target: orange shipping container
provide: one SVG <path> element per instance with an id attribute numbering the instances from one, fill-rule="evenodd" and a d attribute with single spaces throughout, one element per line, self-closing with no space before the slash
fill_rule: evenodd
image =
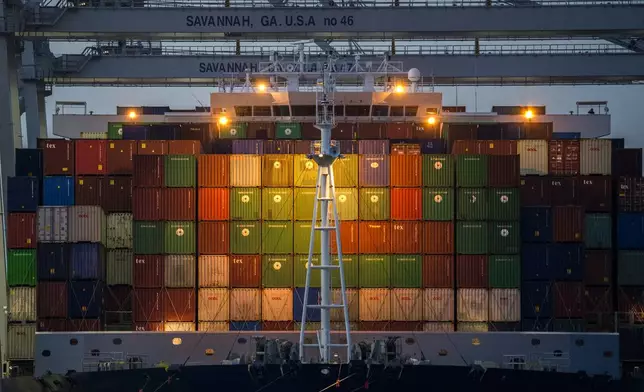
<path id="1" fill-rule="evenodd" d="M 284 289 L 280 288 L 262 289 L 262 320 L 267 321 L 286 321 L 293 320 L 293 290 L 288 288 Z"/>
<path id="2" fill-rule="evenodd" d="M 390 222 L 372 221 L 361 221 L 359 228 L 360 235 L 359 236 L 359 252 L 366 254 L 386 254 L 391 253 L 390 230 Z"/>
<path id="3" fill-rule="evenodd" d="M 454 226 L 453 222 L 448 222 L 431 221 L 427 222 L 424 222 L 423 233 L 423 247 L 424 245 L 423 253 L 428 254 L 452 254 L 454 251 Z"/>
<path id="4" fill-rule="evenodd" d="M 137 155 L 167 155 L 167 142 L 163 140 L 142 140 L 138 142 L 137 151 Z"/>
<path id="5" fill-rule="evenodd" d="M 229 290 L 225 288 L 199 288 L 198 309 L 198 315 L 199 321 L 229 321 Z"/>
<path id="6" fill-rule="evenodd" d="M 392 220 L 422 220 L 422 188 L 391 188 L 391 195 L 392 199 L 391 204 L 391 216 Z"/>
<path id="7" fill-rule="evenodd" d="M 230 258 L 230 283 L 231 287 L 238 287 L 242 288 L 249 287 L 259 287 L 261 282 L 261 261 L 258 255 L 235 255 Z"/>
<path id="8" fill-rule="evenodd" d="M 479 154 L 488 155 L 517 155 L 517 145 L 516 141 L 512 140 L 477 140 Z"/>
<path id="9" fill-rule="evenodd" d="M 407 288 L 395 288 L 391 290 L 391 300 L 392 304 L 391 309 L 391 319 L 397 321 L 419 321 L 423 320 L 423 289 Z"/>
<path id="10" fill-rule="evenodd" d="M 225 187 L 229 186 L 230 169 L 229 162 L 229 155 L 200 155 L 198 158 L 198 187 Z"/>
<path id="11" fill-rule="evenodd" d="M 340 221 L 340 232 L 342 244 L 342 254 L 357 254 L 359 249 L 358 234 L 358 222 L 352 221 Z M 332 254 L 337 254 L 337 242 L 335 236 L 335 231 L 331 231 L 331 240 L 330 245 Z"/>
<path id="12" fill-rule="evenodd" d="M 392 154 L 390 158 L 391 172 L 390 176 L 391 180 L 391 186 L 396 187 L 422 187 L 422 155 L 394 155 Z"/>
<path id="13" fill-rule="evenodd" d="M 424 290 L 424 305 L 423 316 L 424 320 L 433 321 L 454 321 L 454 289 L 436 288 L 428 288 Z"/>
<path id="14" fill-rule="evenodd" d="M 261 295 L 259 289 L 242 288 L 240 289 L 230 289 L 230 319 L 234 321 L 251 321 L 260 320 Z"/>
<path id="15" fill-rule="evenodd" d="M 392 222 L 391 239 L 391 252 L 394 254 L 417 254 L 421 253 L 422 222 L 418 221 L 398 221 Z"/>
<path id="16" fill-rule="evenodd" d="M 386 321 L 390 320 L 391 312 L 391 306 L 390 289 L 359 289 L 359 312 L 361 321 Z"/>
<path id="17" fill-rule="evenodd" d="M 199 221 L 224 221 L 230 219 L 229 210 L 229 192 L 227 188 L 200 188 L 199 190 L 198 205 Z"/>
<path id="18" fill-rule="evenodd" d="M 172 140 L 168 142 L 168 154 L 173 155 L 199 155 L 202 151 L 201 142 L 196 140 Z"/>
<path id="19" fill-rule="evenodd" d="M 229 253 L 229 244 L 230 238 L 229 227 L 229 223 L 224 221 L 219 221 L 217 222 L 199 222 L 198 247 L 200 254 L 225 254 Z"/>
<path id="20" fill-rule="evenodd" d="M 225 255 L 200 255 L 198 262 L 198 284 L 200 288 L 207 287 L 229 287 L 229 257 Z"/>

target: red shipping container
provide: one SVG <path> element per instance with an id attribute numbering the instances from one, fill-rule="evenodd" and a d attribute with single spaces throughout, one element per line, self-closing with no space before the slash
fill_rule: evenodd
<path id="1" fill-rule="evenodd" d="M 491 187 L 518 187 L 520 184 L 520 162 L 519 155 L 492 155 L 488 157 L 488 185 Z"/>
<path id="2" fill-rule="evenodd" d="M 389 331 L 423 331 L 424 323 L 419 321 L 391 321 L 387 327 Z"/>
<path id="3" fill-rule="evenodd" d="M 168 142 L 168 154 L 173 155 L 198 155 L 202 153 L 202 146 L 200 141 L 194 140 L 173 140 Z"/>
<path id="4" fill-rule="evenodd" d="M 163 220 L 164 216 L 162 197 L 162 188 L 138 188 L 133 190 L 133 197 L 132 201 L 133 209 L 133 218 L 136 220 L 151 221 Z"/>
<path id="5" fill-rule="evenodd" d="M 262 331 L 294 331 L 294 321 L 262 321 Z"/>
<path id="6" fill-rule="evenodd" d="M 221 255 L 229 253 L 229 223 L 225 221 L 218 221 L 216 222 L 199 222 L 198 248 L 200 254 L 208 254 Z"/>
<path id="7" fill-rule="evenodd" d="M 565 207 L 559 206 L 553 208 L 554 242 L 582 242 L 583 238 L 584 224 L 584 217 L 583 208 L 578 206 L 569 206 Z"/>
<path id="8" fill-rule="evenodd" d="M 580 142 L 577 140 L 551 140 L 549 143 L 549 174 L 554 175 L 578 175 L 580 171 Z"/>
<path id="9" fill-rule="evenodd" d="M 38 147 L 43 149 L 43 173 L 45 176 L 66 175 L 74 175 L 75 163 L 74 144 L 72 140 L 58 139 L 40 139 L 38 142 Z"/>
<path id="10" fill-rule="evenodd" d="M 164 187 L 164 158 L 160 156 L 134 156 L 134 168 L 133 183 L 135 187 Z"/>
<path id="11" fill-rule="evenodd" d="M 608 286 L 604 287 L 594 287 L 586 286 L 584 290 L 584 317 L 588 319 L 598 320 L 603 316 L 614 312 L 613 303 L 612 287 Z"/>
<path id="12" fill-rule="evenodd" d="M 176 288 L 168 288 L 166 291 L 166 297 L 164 300 L 164 311 L 163 320 L 166 322 L 194 322 L 196 319 L 196 297 L 194 289 Z"/>
<path id="13" fill-rule="evenodd" d="M 520 181 L 520 194 L 522 206 L 551 206 L 551 196 L 552 190 L 551 179 L 539 176 L 523 176 Z"/>
<path id="14" fill-rule="evenodd" d="M 75 141 L 75 175 L 81 175 L 85 174 L 94 175 L 106 174 L 106 140 L 82 140 L 80 139 Z"/>
<path id="15" fill-rule="evenodd" d="M 137 155 L 167 155 L 168 153 L 167 141 L 163 140 L 140 140 L 137 145 Z"/>
<path id="16" fill-rule="evenodd" d="M 390 228 L 390 222 L 372 221 L 361 221 L 359 224 L 359 253 L 368 254 L 386 254 L 391 253 Z"/>
<path id="17" fill-rule="evenodd" d="M 460 255 L 456 257 L 456 288 L 487 288 L 489 279 L 488 274 L 488 260 L 486 255 Z"/>
<path id="18" fill-rule="evenodd" d="M 422 188 L 391 188 L 391 220 L 422 220 Z"/>
<path id="19" fill-rule="evenodd" d="M 618 299 L 618 312 L 628 313 L 632 312 L 635 313 L 641 322 L 642 320 L 640 315 L 644 312 L 644 287 L 636 287 L 632 286 L 630 287 L 620 286 L 617 291 Z"/>
<path id="20" fill-rule="evenodd" d="M 337 123 L 335 127 L 331 130 L 332 134 L 331 136 L 332 140 L 351 140 L 355 139 L 355 134 L 357 130 L 357 123 Z"/>
<path id="21" fill-rule="evenodd" d="M 67 330 L 74 332 L 93 332 L 102 330 L 102 325 L 100 319 L 69 319 L 67 322 Z"/>
<path id="22" fill-rule="evenodd" d="M 132 184 L 132 177 L 128 176 L 110 176 L 106 178 L 104 190 L 103 207 L 106 213 L 123 212 L 132 212 L 132 195 L 133 191 Z"/>
<path id="23" fill-rule="evenodd" d="M 423 287 L 430 288 L 454 288 L 454 258 L 450 255 L 425 255 L 423 258 Z"/>
<path id="24" fill-rule="evenodd" d="M 476 142 L 478 145 L 478 150 L 480 154 L 495 156 L 502 156 L 517 155 L 517 142 L 513 140 L 479 140 Z"/>
<path id="25" fill-rule="evenodd" d="M 136 142 L 132 140 L 110 140 L 107 145 L 106 162 L 107 167 L 106 170 L 107 174 L 118 175 L 131 175 L 133 172 L 133 157 L 136 152 Z"/>
<path id="26" fill-rule="evenodd" d="M 67 332 L 67 319 L 38 319 L 36 327 L 38 332 Z"/>
<path id="27" fill-rule="evenodd" d="M 612 212 L 612 178 L 607 176 L 581 176 L 579 183 L 579 201 L 586 212 Z"/>
<path id="28" fill-rule="evenodd" d="M 421 253 L 422 226 L 422 221 L 397 221 L 392 222 L 391 241 L 392 254 L 417 254 Z"/>
<path id="29" fill-rule="evenodd" d="M 386 138 L 386 123 L 361 123 L 363 122 L 357 124 L 357 139 L 361 140 L 364 139 L 382 139 Z"/>
<path id="30" fill-rule="evenodd" d="M 165 295 L 165 291 L 160 288 L 135 288 L 133 298 L 133 318 L 135 322 L 149 322 L 162 321 Z"/>
<path id="31" fill-rule="evenodd" d="M 358 234 L 359 230 L 358 226 L 358 222 L 354 221 L 340 221 L 340 232 L 342 244 L 342 254 L 357 254 L 359 249 L 359 236 Z M 332 231 L 330 244 L 332 254 L 337 254 L 337 242 L 335 238 L 335 231 Z"/>
<path id="32" fill-rule="evenodd" d="M 575 205 L 579 204 L 579 181 L 577 177 L 551 177 L 550 181 L 551 201 L 551 206 L 562 206 Z"/>
<path id="33" fill-rule="evenodd" d="M 141 332 L 164 332 L 164 323 L 162 322 L 136 322 L 138 323 L 134 323 L 134 331 Z"/>
<path id="34" fill-rule="evenodd" d="M 226 188 L 200 188 L 198 191 L 199 193 L 198 201 L 199 221 L 224 221 L 230 219 L 229 210 L 229 190 Z"/>
<path id="35" fill-rule="evenodd" d="M 66 318 L 68 313 L 68 297 L 67 282 L 38 282 L 37 289 L 37 314 L 39 318 Z"/>
<path id="36" fill-rule="evenodd" d="M 29 248 L 36 248 L 37 239 L 36 228 L 36 213 L 9 213 L 7 221 L 7 240 L 8 248 L 14 249 Z"/>
<path id="37" fill-rule="evenodd" d="M 480 154 L 480 146 L 476 140 L 471 140 L 455 140 L 452 149 L 452 154 L 463 155 Z"/>
<path id="38" fill-rule="evenodd" d="M 196 218 L 196 208 L 195 204 L 196 200 L 195 190 L 192 188 L 163 188 L 161 191 L 161 200 L 162 219 L 170 221 L 194 221 Z"/>
<path id="39" fill-rule="evenodd" d="M 225 187 L 229 186 L 230 170 L 229 155 L 200 155 L 198 158 L 198 187 Z"/>
<path id="40" fill-rule="evenodd" d="M 391 186 L 396 187 L 422 187 L 422 155 L 404 155 L 392 154 L 390 158 L 391 174 L 390 172 Z"/>
<path id="41" fill-rule="evenodd" d="M 256 255 L 232 255 L 230 258 L 230 262 L 229 277 L 231 288 L 252 288 L 259 287 L 261 283 L 261 263 L 260 256 Z"/>
<path id="42" fill-rule="evenodd" d="M 452 254 L 454 251 L 454 226 L 453 222 L 448 222 L 431 221 L 427 222 L 424 222 L 423 233 L 423 253 L 428 254 Z"/>
<path id="43" fill-rule="evenodd" d="M 91 176 L 77 176 L 75 183 L 75 205 L 96 206 L 103 206 L 105 177 Z"/>
<path id="44" fill-rule="evenodd" d="M 134 255 L 133 276 L 133 284 L 135 288 L 161 288 L 164 284 L 164 261 L 163 256 L 159 255 Z"/>
<path id="45" fill-rule="evenodd" d="M 555 282 L 553 290 L 554 304 L 554 316 L 560 318 L 578 318 L 583 317 L 584 313 L 583 309 L 584 295 L 584 288 L 582 282 Z"/>
<path id="46" fill-rule="evenodd" d="M 388 122 L 385 124 L 386 128 L 386 135 L 387 139 L 410 139 L 412 136 L 412 129 L 413 125 L 412 123 L 398 122 Z"/>
<path id="47" fill-rule="evenodd" d="M 613 266 L 612 259 L 612 252 L 609 250 L 586 250 L 584 253 L 584 284 L 594 286 L 607 286 L 612 284 L 612 270 Z"/>

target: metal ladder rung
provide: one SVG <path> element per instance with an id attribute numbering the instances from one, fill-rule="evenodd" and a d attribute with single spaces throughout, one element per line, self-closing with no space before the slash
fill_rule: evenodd
<path id="1" fill-rule="evenodd" d="M 316 348 L 320 347 L 320 345 L 315 343 L 311 343 L 307 344 L 303 344 L 304 347 L 316 347 Z M 332 347 L 348 347 L 348 345 L 346 344 L 330 344 L 327 346 Z"/>
<path id="2" fill-rule="evenodd" d="M 324 227 L 320 226 L 315 226 L 314 229 L 317 230 L 325 230 L 329 231 L 334 230 L 337 228 L 334 226 L 328 226 Z"/>
<path id="3" fill-rule="evenodd" d="M 331 201 L 334 199 L 330 197 L 318 197 L 317 200 L 320 201 Z"/>
<path id="4" fill-rule="evenodd" d="M 326 309 L 343 308 L 343 305 L 339 304 L 319 305 L 321 304 L 309 304 L 311 305 L 306 305 L 306 308 L 319 309 Z"/>
<path id="5" fill-rule="evenodd" d="M 319 265 L 311 265 L 310 268 L 314 269 L 318 269 L 322 270 L 327 269 L 338 269 L 341 267 L 338 265 L 329 265 L 325 266 Z"/>

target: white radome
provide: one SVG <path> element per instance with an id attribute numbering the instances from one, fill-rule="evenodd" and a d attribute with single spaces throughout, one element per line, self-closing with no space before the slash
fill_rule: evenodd
<path id="1" fill-rule="evenodd" d="M 421 74 L 418 68 L 413 68 L 408 71 L 408 77 L 409 81 L 413 82 L 417 82 L 420 81 L 421 75 Z"/>

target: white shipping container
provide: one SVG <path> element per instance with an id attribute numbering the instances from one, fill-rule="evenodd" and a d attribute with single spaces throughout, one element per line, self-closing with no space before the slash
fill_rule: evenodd
<path id="1" fill-rule="evenodd" d="M 124 249 L 112 249 L 107 251 L 106 272 L 106 283 L 109 285 L 133 285 L 133 261 L 134 255 L 132 250 Z"/>
<path id="2" fill-rule="evenodd" d="M 101 206 L 69 206 L 69 241 L 74 243 L 77 242 L 83 242 L 106 243 L 106 216 Z"/>
<path id="3" fill-rule="evenodd" d="M 419 321 L 423 320 L 423 290 L 414 288 L 396 288 L 391 290 L 391 299 L 392 303 L 391 320 L 398 321 Z"/>
<path id="4" fill-rule="evenodd" d="M 457 331 L 460 332 L 487 332 L 488 330 L 488 324 L 484 322 L 459 322 L 457 325 Z"/>
<path id="5" fill-rule="evenodd" d="M 234 321 L 249 321 L 260 320 L 261 294 L 259 289 L 230 289 L 230 319 Z"/>
<path id="6" fill-rule="evenodd" d="M 424 301 L 423 319 L 429 321 L 454 321 L 454 290 L 441 288 L 428 288 L 424 290 Z"/>
<path id="7" fill-rule="evenodd" d="M 293 320 L 293 289 L 281 289 L 273 288 L 271 289 L 264 289 L 262 293 L 262 321 L 286 321 Z"/>
<path id="8" fill-rule="evenodd" d="M 427 322 L 423 324 L 423 331 L 428 332 L 453 332 L 454 330 L 454 324 L 449 322 Z"/>
<path id="9" fill-rule="evenodd" d="M 34 359 L 36 325 L 35 323 L 33 324 L 10 324 L 8 327 L 7 358 L 11 360 L 17 360 Z"/>
<path id="10" fill-rule="evenodd" d="M 39 207 L 37 215 L 38 223 L 38 242 L 68 242 L 68 207 Z"/>
<path id="11" fill-rule="evenodd" d="M 203 256 L 199 256 L 198 266 L 199 282 L 199 287 L 229 287 L 229 258 L 225 255 L 205 255 Z"/>
<path id="12" fill-rule="evenodd" d="M 191 332 L 196 331 L 196 324 L 192 322 L 165 322 L 164 325 L 164 331 L 167 332 Z"/>
<path id="13" fill-rule="evenodd" d="M 199 289 L 198 306 L 198 311 L 199 321 L 229 321 L 229 290 L 225 288 L 203 288 Z M 229 330 L 227 326 L 225 330 Z"/>
<path id="14" fill-rule="evenodd" d="M 611 175 L 612 171 L 612 143 L 610 140 L 600 139 L 582 139 L 580 142 L 580 175 Z"/>
<path id="15" fill-rule="evenodd" d="M 8 315 L 9 321 L 36 321 L 36 287 L 14 287 L 9 289 L 9 313 Z"/>
<path id="16" fill-rule="evenodd" d="M 133 214 L 129 213 L 114 213 L 107 215 L 107 239 L 106 248 L 111 249 L 124 248 L 129 249 L 133 247 Z"/>
<path id="17" fill-rule="evenodd" d="M 348 306 L 349 321 L 359 321 L 359 293 L 358 289 L 346 289 L 346 298 Z M 332 309 L 330 313 L 330 321 L 335 322 L 344 322 L 344 315 L 342 309 Z M 332 289 L 332 302 L 338 304 L 342 303 L 341 293 L 341 289 Z"/>
<path id="18" fill-rule="evenodd" d="M 261 187 L 261 156 L 257 155 L 243 154 L 232 154 L 230 157 L 230 186 L 235 187 Z"/>
<path id="19" fill-rule="evenodd" d="M 390 289 L 359 289 L 359 313 L 361 321 L 386 321 L 390 320 L 391 314 L 391 304 Z"/>
<path id="20" fill-rule="evenodd" d="M 489 293 L 489 320 L 495 322 L 516 322 L 521 320 L 520 315 L 521 302 L 519 289 L 491 289 Z"/>
<path id="21" fill-rule="evenodd" d="M 517 152 L 520 156 L 520 175 L 547 175 L 549 171 L 548 144 L 547 140 L 519 140 L 517 146 Z"/>
<path id="22" fill-rule="evenodd" d="M 164 258 L 164 279 L 166 287 L 175 288 L 188 288 L 195 287 L 195 271 L 196 263 L 195 256 L 189 255 L 166 255 Z"/>
<path id="23" fill-rule="evenodd" d="M 229 331 L 229 322 L 199 322 L 198 325 L 198 330 L 201 332 L 220 332 Z"/>
<path id="24" fill-rule="evenodd" d="M 459 321 L 488 321 L 488 289 L 458 289 L 457 312 L 457 318 Z"/>

